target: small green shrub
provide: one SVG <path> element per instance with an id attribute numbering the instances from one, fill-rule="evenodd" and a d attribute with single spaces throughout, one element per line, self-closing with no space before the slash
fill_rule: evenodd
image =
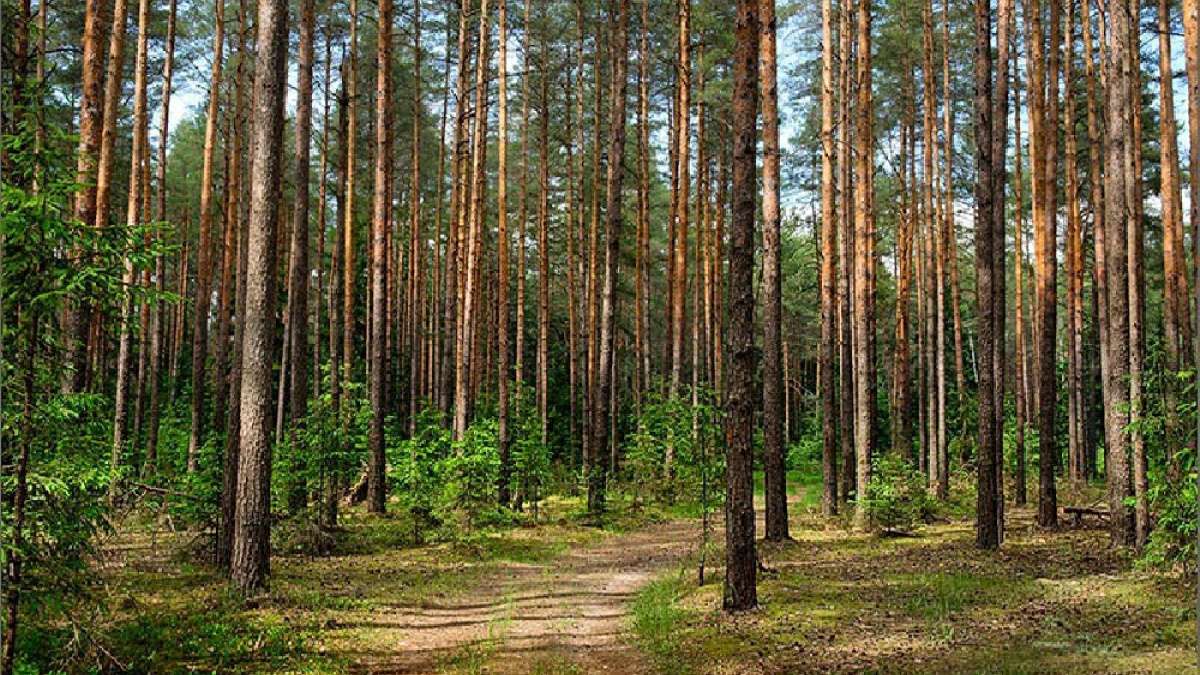
<path id="1" fill-rule="evenodd" d="M 500 466 L 497 444 L 497 425 L 495 419 L 481 419 L 475 421 L 465 432 L 461 441 L 455 442 L 451 454 L 441 461 L 441 473 L 444 479 L 446 504 L 463 515 L 468 530 L 475 529 L 483 513 L 495 505 Z"/>
<path id="2" fill-rule="evenodd" d="M 890 454 L 884 456 L 878 463 L 867 489 L 863 506 L 867 511 L 872 525 L 886 533 L 906 533 L 914 531 L 933 517 L 933 499 L 926 491 L 924 477 L 907 461 Z"/>
<path id="3" fill-rule="evenodd" d="M 422 541 L 425 532 L 439 524 L 436 514 L 436 507 L 443 483 L 441 473 L 441 462 L 451 454 L 451 433 L 442 423 L 442 415 L 436 406 L 426 405 L 417 416 L 416 435 L 388 449 L 390 477 L 399 497 L 400 503 L 413 519 L 413 536 L 416 541 Z"/>

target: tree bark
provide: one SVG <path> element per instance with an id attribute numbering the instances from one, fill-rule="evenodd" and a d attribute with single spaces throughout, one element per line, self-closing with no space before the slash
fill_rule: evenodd
<path id="1" fill-rule="evenodd" d="M 530 62 L 530 6 L 526 1 L 523 12 L 522 53 L 521 134 L 521 147 L 519 177 L 519 196 L 517 265 L 515 333 L 514 348 L 515 352 L 514 379 L 523 389 L 525 384 L 524 372 L 525 350 L 525 323 L 527 268 L 526 258 L 528 209 L 528 195 L 529 87 L 531 77 Z M 521 400 L 519 396 L 516 402 L 519 410 Z"/>
<path id="2" fill-rule="evenodd" d="M 312 126 L 313 70 L 315 29 L 314 0 L 301 0 L 300 13 L 297 82 L 297 108 L 295 120 L 295 149 L 293 217 L 289 267 L 290 272 L 287 328 L 289 333 L 288 346 L 291 357 L 289 406 L 293 432 L 304 424 L 307 415 L 308 387 L 308 293 L 311 274 L 309 263 L 309 239 L 310 154 Z M 299 490 L 297 502 L 304 503 L 303 490 Z"/>
<path id="3" fill-rule="evenodd" d="M 191 384 L 191 419 L 187 459 L 188 472 L 195 472 L 198 451 L 205 438 L 205 373 L 207 360 L 208 322 L 212 276 L 212 257 L 213 181 L 213 167 L 218 117 L 224 36 L 224 0 L 215 0 L 215 29 L 213 45 L 213 61 L 205 126 L 200 199 L 200 224 L 197 242 L 197 277 L 195 301 L 193 305 Z"/>
<path id="4" fill-rule="evenodd" d="M 1107 376 L 1109 323 L 1107 317 L 1107 278 L 1105 256 L 1102 156 L 1103 148 L 1101 140 L 1100 115 L 1097 110 L 1097 72 L 1091 32 L 1090 6 L 1085 4 L 1085 9 L 1082 13 L 1082 34 L 1084 46 L 1087 106 L 1087 129 L 1089 153 L 1089 201 L 1093 239 L 1093 273 L 1092 294 L 1095 311 L 1094 321 L 1098 351 L 1098 378 L 1093 374 L 1099 385 L 1093 396 L 1093 410 L 1097 410 L 1102 420 L 1101 424 L 1106 424 L 1105 409 L 1108 402 L 1107 390 L 1109 385 Z M 1094 475 L 1096 464 L 1094 445 L 1088 458 L 1089 472 Z M 1101 397 L 1097 406 L 1095 399 L 1096 393 Z"/>
<path id="5" fill-rule="evenodd" d="M 237 504 L 231 575 L 234 586 L 245 595 L 266 589 L 269 571 L 271 447 L 270 428 L 271 381 L 276 285 L 276 241 L 279 222 L 284 113 L 286 95 L 287 3 L 283 0 L 259 0 L 254 89 L 254 123 L 250 170 L 251 185 L 246 287 L 246 315 L 243 329 L 239 467 L 237 485 Z"/>
<path id="6" fill-rule="evenodd" d="M 1164 319 L 1166 370 L 1163 389 L 1166 420 L 1165 438 L 1169 474 L 1176 483 L 1181 473 L 1177 456 L 1182 447 L 1178 440 L 1181 436 L 1178 408 L 1179 383 L 1178 376 L 1190 351 L 1190 301 L 1188 288 L 1178 141 L 1178 131 L 1174 108 L 1170 3 L 1166 0 L 1158 0 L 1159 57 L 1159 91 L 1161 172 L 1160 202 L 1163 235 Z"/>
<path id="7" fill-rule="evenodd" d="M 344 140 L 346 147 L 346 172 L 345 201 L 342 249 L 342 299 L 341 324 L 342 331 L 341 362 L 341 380 L 347 384 L 353 380 L 354 347 L 356 323 L 355 310 L 355 220 L 357 148 L 357 116 L 355 112 L 357 105 L 357 44 L 358 0 L 349 0 L 349 51 L 343 85 L 346 91 L 347 131 Z"/>
<path id="8" fill-rule="evenodd" d="M 1025 506 L 1027 501 L 1026 439 L 1028 384 L 1029 375 L 1027 356 L 1024 299 L 1025 290 L 1023 171 L 1021 125 L 1019 121 L 1021 107 L 1020 96 L 1021 76 L 1016 66 L 1017 57 L 1015 47 L 1011 55 L 1013 78 L 1014 109 L 1018 112 L 1018 123 L 1014 125 L 1015 140 L 1014 179 L 1013 183 L 1015 224 L 1014 229 L 1015 262 L 1014 275 L 1015 289 L 1014 293 L 1015 307 L 1015 414 L 1016 419 L 1015 442 L 1015 485 L 1014 502 L 1016 506 Z"/>
<path id="9" fill-rule="evenodd" d="M 945 441 L 945 328 L 943 268 L 945 260 L 941 235 L 943 229 L 935 198 L 939 166 L 936 155 L 937 115 L 934 64 L 934 36 L 932 0 L 925 0 L 923 7 L 923 64 L 922 71 L 924 79 L 923 122 L 923 160 L 924 164 L 923 199 L 924 218 L 927 222 L 927 274 L 932 281 L 928 299 L 934 306 L 927 311 L 928 350 L 931 358 L 928 364 L 931 376 L 928 397 L 929 406 L 928 421 L 930 483 L 937 498 L 945 499 L 948 494 L 948 457 Z"/>
<path id="10" fill-rule="evenodd" d="M 1104 68 L 1105 74 L 1105 105 L 1104 238 L 1107 285 L 1108 357 L 1106 428 L 1108 499 L 1111 512 L 1110 537 L 1113 546 L 1129 546 L 1134 542 L 1132 514 L 1125 504 L 1130 492 L 1129 440 L 1127 434 L 1129 418 L 1130 332 L 1128 233 L 1133 215 L 1133 206 L 1130 202 L 1132 176 L 1132 107 L 1133 93 L 1132 55 L 1135 48 L 1134 14 L 1132 2 L 1109 2 Z"/>
<path id="11" fill-rule="evenodd" d="M 871 458 L 874 444 L 875 402 L 875 332 L 874 309 L 875 279 L 875 228 L 873 206 L 874 142 L 871 55 L 871 0 L 861 0 L 858 9 L 856 32 L 857 46 L 857 79 L 854 144 L 855 148 L 855 266 L 854 273 L 855 449 L 858 506 L 854 518 L 856 529 L 864 530 L 870 525 L 865 503 L 865 489 L 871 479 Z"/>
<path id="12" fill-rule="evenodd" d="M 367 497 L 369 512 L 383 514 L 386 509 L 387 492 L 384 424 L 387 413 L 387 342 L 386 338 L 388 261 L 389 257 L 388 231 L 391 202 L 389 172 L 390 124 L 388 118 L 390 107 L 392 0 L 380 0 L 378 12 L 375 113 L 375 154 L 371 260 L 370 389 L 371 420 L 368 443 L 369 447 Z"/>
<path id="13" fill-rule="evenodd" d="M 682 378 L 683 364 L 683 333 L 686 314 L 687 266 L 687 235 L 689 223 L 688 197 L 690 186 L 689 170 L 690 128 L 690 90 L 691 74 L 690 51 L 690 10 L 691 0 L 678 0 L 678 48 L 676 69 L 677 91 L 677 103 L 675 113 L 677 145 L 673 161 L 676 180 L 675 213 L 675 237 L 671 313 L 671 370 L 670 393 L 672 397 L 677 395 Z M 665 467 L 669 472 L 671 461 L 669 449 Z"/>
<path id="14" fill-rule="evenodd" d="M 147 60 L 148 56 L 149 0 L 140 0 L 138 14 L 138 38 L 134 70 L 135 80 L 133 99 L 133 133 L 126 221 L 126 228 L 131 231 L 141 225 L 143 217 L 149 215 L 143 213 L 143 172 L 149 168 L 144 161 L 147 119 Z M 117 480 L 125 449 L 126 438 L 132 345 L 133 286 L 135 282 L 135 271 L 132 259 L 126 257 L 123 280 L 126 290 L 121 302 L 121 311 L 111 466 L 113 473 L 113 482 L 110 489 L 110 497 L 116 497 Z"/>
<path id="15" fill-rule="evenodd" d="M 498 80 L 499 84 L 498 117 L 498 174 L 497 197 L 498 223 L 497 237 L 498 255 L 497 321 L 498 347 L 498 451 L 500 464 L 499 483 L 497 491 L 499 503 L 506 504 L 510 501 L 509 484 L 511 475 L 510 454 L 510 409 L 509 392 L 510 370 L 509 317 L 510 254 L 511 244 L 508 223 L 507 188 L 508 174 L 508 117 L 507 71 L 508 55 L 507 28 L 507 0 L 498 0 Z"/>
<path id="16" fill-rule="evenodd" d="M 838 311 L 840 366 L 840 418 L 839 423 L 842 461 L 841 482 L 841 498 L 848 503 L 857 492 L 857 479 L 854 452 L 854 362 L 852 313 L 853 297 L 852 268 L 854 264 L 854 234 L 852 209 L 846 208 L 839 213 L 839 260 Z M 839 129 L 837 166 L 839 184 L 838 195 L 844 204 L 850 204 L 853 198 L 853 153 L 851 147 L 853 140 L 850 103 L 853 98 L 853 49 L 854 41 L 851 31 L 854 13 L 854 3 L 841 2 L 839 35 L 840 45 L 840 76 L 842 97 L 839 113 Z"/>
<path id="17" fill-rule="evenodd" d="M 838 484 L 837 391 L 833 367 L 834 363 L 837 300 L 836 296 L 838 235 L 835 154 L 835 84 L 833 28 L 834 21 L 832 0 L 822 0 L 822 99 L 821 142 L 822 153 L 821 204 L 821 244 L 820 291 L 821 307 L 819 380 L 818 387 L 821 399 L 823 487 L 822 511 L 828 517 L 838 514 Z"/>
<path id="18" fill-rule="evenodd" d="M 1035 231 L 1037 254 L 1037 271 L 1035 282 L 1037 297 L 1037 397 L 1039 440 L 1039 489 L 1038 524 L 1045 528 L 1057 525 L 1057 503 L 1055 472 L 1059 452 L 1056 433 L 1057 370 L 1056 366 L 1057 292 L 1056 234 L 1057 230 L 1057 178 L 1059 109 L 1060 22 L 1061 8 L 1058 0 L 1050 0 L 1049 7 L 1048 63 L 1045 116 L 1040 143 L 1043 154 L 1041 181 L 1042 219 Z"/>
<path id="19" fill-rule="evenodd" d="M 637 209 L 638 231 L 637 244 L 635 318 L 635 350 L 636 370 L 640 375 L 639 393 L 651 386 L 650 341 L 650 196 L 649 92 L 649 61 L 651 57 L 649 47 L 649 0 L 643 0 L 641 5 L 638 56 L 638 103 Z"/>
<path id="20" fill-rule="evenodd" d="M 745 611 L 757 607 L 755 532 L 752 471 L 754 411 L 753 382 L 756 360 L 754 341 L 755 301 L 753 279 L 755 237 L 756 147 L 756 122 L 758 103 L 759 0 L 737 0 L 736 15 L 733 84 L 733 172 L 730 258 L 729 351 L 733 359 L 726 400 L 727 476 L 726 512 L 726 571 L 723 606 L 726 611 Z"/>
<path id="21" fill-rule="evenodd" d="M 164 341 L 166 337 L 167 310 L 165 301 L 157 300 L 153 312 L 153 325 L 150 349 L 151 355 L 148 378 L 150 383 L 149 407 L 146 434 L 144 474 L 153 473 L 156 464 L 161 402 L 162 373 L 165 363 Z M 157 177 L 157 195 L 155 220 L 161 223 L 167 222 L 166 205 L 166 184 L 167 150 L 169 135 L 169 106 L 171 97 L 177 11 L 177 0 L 170 0 L 169 5 L 163 76 L 163 88 L 159 134 Z M 166 257 L 160 254 L 156 259 L 155 268 L 156 289 L 160 294 L 166 291 Z"/>
<path id="22" fill-rule="evenodd" d="M 997 519 L 997 468 L 994 460 L 1000 445 L 995 423 L 996 396 L 994 360 L 996 339 L 993 322 L 987 319 L 995 309 L 995 231 L 990 225 L 993 215 L 992 70 L 990 0 L 976 0 L 974 8 L 974 130 L 976 142 L 976 183 L 975 187 L 976 225 L 977 316 L 982 317 L 978 325 L 978 441 L 976 546 L 985 549 L 998 549 L 1000 538 Z"/>
<path id="23" fill-rule="evenodd" d="M 471 419 L 472 399 L 468 378 L 471 371 L 473 338 L 476 333 L 475 307 L 482 246 L 484 211 L 487 122 L 487 72 L 489 60 L 488 44 L 489 16 L 488 0 L 482 0 L 480 7 L 478 50 L 476 60 L 474 122 L 471 183 L 473 187 L 467 217 L 467 225 L 465 285 L 459 314 L 455 404 L 454 409 L 454 435 L 456 440 L 461 440 Z"/>
<path id="24" fill-rule="evenodd" d="M 96 204 L 97 192 L 95 186 L 98 156 L 101 148 L 104 119 L 104 105 L 105 45 L 108 40 L 110 28 L 106 14 L 107 0 L 87 0 L 85 8 L 83 43 L 80 66 L 81 75 L 79 119 L 78 125 L 79 143 L 77 155 L 77 181 L 83 187 L 75 193 L 73 215 L 79 221 L 94 227 L 101 224 L 97 219 Z M 68 393 L 82 391 L 86 385 L 87 373 L 87 319 L 91 309 L 84 304 L 69 304 L 65 311 L 64 360 L 68 367 L 63 379 L 63 392 Z"/>
<path id="25" fill-rule="evenodd" d="M 539 197 L 537 217 L 537 243 L 539 266 L 538 287 L 538 322 L 537 395 L 541 432 L 542 447 L 548 446 L 549 424 L 548 412 L 549 332 L 549 257 L 548 244 L 549 174 L 549 73 L 547 28 L 543 25 L 540 48 L 539 171 Z"/>
<path id="26" fill-rule="evenodd" d="M 612 417 L 615 413 L 611 400 L 616 386 L 613 368 L 615 364 L 616 298 L 617 271 L 623 221 L 622 212 L 625 143 L 626 137 L 626 107 L 628 56 L 628 29 L 631 0 L 618 0 L 613 49 L 614 59 L 612 79 L 613 88 L 609 113 L 609 139 L 607 177 L 605 269 L 601 303 L 600 334 L 599 385 L 593 430 L 595 434 L 593 448 L 599 451 L 608 447 Z M 596 461 L 592 466 L 588 478 L 588 504 L 590 513 L 604 512 L 607 481 L 607 465 L 605 461 Z"/>
<path id="27" fill-rule="evenodd" d="M 763 257 L 762 266 L 763 302 L 763 396 L 765 519 L 765 538 L 769 541 L 782 541 L 788 538 L 788 523 L 783 428 L 783 391 L 781 330 L 782 326 L 780 212 L 780 153 L 778 97 L 776 78 L 776 31 L 775 0 L 760 0 L 760 101 L 762 112 L 763 172 Z"/>
<path id="28" fill-rule="evenodd" d="M 1069 2 L 1066 9 L 1065 44 L 1063 75 L 1065 95 L 1064 110 L 1065 162 L 1064 168 L 1065 186 L 1064 194 L 1067 210 L 1066 274 L 1068 355 L 1068 475 L 1074 486 L 1082 485 L 1085 480 L 1084 415 L 1083 379 L 1084 365 L 1083 326 L 1083 272 L 1084 265 L 1082 227 L 1077 166 L 1077 141 L 1075 125 L 1075 106 L 1072 94 L 1074 82 L 1074 2 Z"/>

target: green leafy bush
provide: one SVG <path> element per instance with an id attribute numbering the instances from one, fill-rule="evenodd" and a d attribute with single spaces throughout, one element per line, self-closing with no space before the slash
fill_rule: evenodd
<path id="1" fill-rule="evenodd" d="M 468 531 L 475 528 L 481 515 L 495 504 L 500 465 L 497 443 L 497 425 L 495 419 L 481 419 L 475 421 L 465 432 L 461 441 L 455 442 L 451 454 L 441 461 L 440 470 L 444 480 L 445 489 L 444 496 L 446 505 L 463 514 Z"/>
<path id="2" fill-rule="evenodd" d="M 889 453 L 879 460 L 867 489 L 865 498 L 860 506 L 866 509 L 872 525 L 885 533 L 906 533 L 914 531 L 933 517 L 933 499 L 926 491 L 924 477 L 905 460 Z"/>
<path id="3" fill-rule="evenodd" d="M 401 441 L 393 448 L 389 448 L 389 469 L 392 483 L 398 493 L 400 503 L 413 519 L 414 539 L 419 542 L 423 540 L 425 532 L 439 523 L 435 510 L 444 484 L 441 475 L 442 463 L 451 455 L 451 433 L 443 425 L 441 412 L 436 406 L 426 405 L 417 416 L 416 433 L 412 438 Z"/>
<path id="4" fill-rule="evenodd" d="M 513 382 L 513 401 L 509 409 L 512 415 L 509 432 L 511 473 L 508 479 L 511 493 L 515 496 L 514 501 L 518 506 L 525 502 L 530 502 L 535 512 L 551 479 L 552 465 L 549 449 L 542 443 L 540 419 L 537 412 L 533 389 L 527 385 Z"/>

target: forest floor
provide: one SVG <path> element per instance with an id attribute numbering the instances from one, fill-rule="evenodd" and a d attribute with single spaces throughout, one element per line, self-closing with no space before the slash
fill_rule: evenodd
<path id="1" fill-rule="evenodd" d="M 350 514 L 337 555 L 319 558 L 300 553 L 275 555 L 271 592 L 247 604 L 229 593 L 223 580 L 197 558 L 194 536 L 129 528 L 105 546 L 101 569 L 106 597 L 107 656 L 133 672 L 261 672 L 290 673 L 570 675 L 589 673 L 671 674 L 814 673 L 1038 674 L 1195 672 L 1195 624 L 1188 587 L 1179 579 L 1133 569 L 1128 557 L 1108 551 L 1106 531 L 1094 526 L 1044 532 L 1033 526 L 1029 510 L 1011 509 L 1007 539 L 999 554 L 974 550 L 971 522 L 944 522 L 905 537 L 859 536 L 818 518 L 814 488 L 792 490 L 792 543 L 763 546 L 758 611 L 731 617 L 721 613 L 721 569 L 710 569 L 708 584 L 696 586 L 700 520 L 644 513 L 599 529 L 564 516 L 577 505 L 551 500 L 542 525 L 413 547 L 409 522 Z M 722 534 L 717 530 L 708 558 L 720 562 Z"/>

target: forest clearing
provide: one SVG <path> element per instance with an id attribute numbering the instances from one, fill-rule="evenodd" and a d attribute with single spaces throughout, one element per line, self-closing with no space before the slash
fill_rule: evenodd
<path id="1" fill-rule="evenodd" d="M 0 335 L 0 675 L 244 673 L 1023 674 L 1191 673 L 1200 668 L 1200 432 L 1200 0 L 323 0 L 2 0 Z"/>

